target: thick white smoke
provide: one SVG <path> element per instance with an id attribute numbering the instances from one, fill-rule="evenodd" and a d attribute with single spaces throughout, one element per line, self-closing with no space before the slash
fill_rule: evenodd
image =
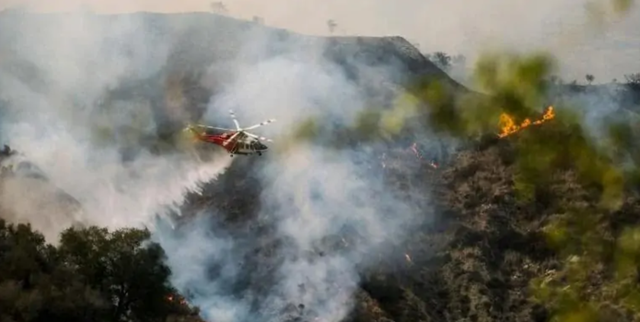
<path id="1" fill-rule="evenodd" d="M 358 151 L 340 151 L 291 139 L 292 130 L 302 121 L 314 116 L 326 127 L 352 122 L 357 112 L 369 107 L 362 86 L 347 78 L 343 70 L 323 57 L 324 43 L 315 38 L 292 38 L 297 40 L 278 40 L 278 35 L 259 31 L 245 33 L 242 39 L 228 42 L 230 47 L 206 49 L 233 59 L 214 62 L 202 82 L 218 85 L 203 119 L 222 127 L 230 108 L 235 110 L 243 126 L 274 116 L 279 122 L 254 131 L 277 140 L 260 162 L 258 176 L 264 189 L 257 201 L 262 205 L 256 217 L 274 229 L 268 235 L 255 236 L 227 230 L 212 218 L 219 214 L 214 208 L 175 231 L 168 221 L 158 221 L 156 215 L 179 207 L 188 191 L 198 189 L 200 183 L 215 179 L 233 160 L 223 153 L 204 162 L 185 148 L 175 147 L 154 152 L 143 143 L 150 138 L 160 142 L 151 103 L 137 98 L 120 97 L 105 103 L 106 92 L 119 89 L 130 79 L 153 79 L 167 62 L 176 43 L 186 46 L 178 23 L 159 31 L 139 16 L 54 15 L 5 17 L 4 41 L 13 45 L 3 55 L 0 91 L 9 104 L 3 112 L 2 139 L 45 173 L 53 190 L 60 189 L 79 201 L 83 211 L 62 216 L 55 213 L 56 198 L 41 199 L 31 180 L 4 186 L 13 193 L 4 195 L 3 206 L 19 213 L 17 220 L 30 222 L 53 242 L 60 231 L 75 222 L 112 228 L 149 226 L 168 254 L 174 282 L 179 289 L 190 292 L 193 303 L 202 307 L 204 316 L 216 321 L 280 320 L 288 306 L 297 305 L 327 321 L 339 321 L 349 312 L 351 295 L 358 283 L 358 268 L 380 252 L 379 245 L 402 237 L 401 229 L 415 211 L 385 191 L 379 169 L 369 169 L 369 155 Z M 278 244 L 270 255 L 252 260 L 253 273 L 247 276 L 247 268 L 242 266 L 255 248 L 265 246 L 265 238 Z M 269 276 L 272 281 L 256 281 L 239 293 L 235 287 L 249 277 Z M 361 67 L 369 75 L 394 72 L 393 66 Z M 36 208 L 26 206 L 21 194 L 40 200 Z M 35 75 L 12 67 L 19 65 L 33 68 Z M 294 142 L 289 150 L 278 148 L 287 142 Z M 234 40 L 235 34 L 225 34 L 221 39 Z M 336 237 L 342 247 L 329 243 Z M 154 17 L 166 24 L 171 19 Z M 240 45 L 235 53 L 231 44 Z"/>
<path id="2" fill-rule="evenodd" d="M 286 40 L 273 33 L 217 30 L 220 42 L 197 49 L 175 47 L 202 44 L 190 41 L 191 33 L 181 34 L 183 26 L 165 17 L 73 15 L 5 17 L 4 41 L 13 45 L 5 52 L 0 82 L 1 96 L 10 102 L 3 112 L 2 138 L 43 171 L 52 185 L 66 192 L 80 203 L 84 212 L 55 218 L 57 224 L 51 225 L 53 207 L 41 206 L 26 213 L 18 195 L 35 192 L 26 185 L 12 185 L 13 197 L 3 206 L 24 212 L 21 219 L 44 231 L 51 240 L 62 229 L 77 221 L 112 228 L 150 226 L 168 255 L 175 286 L 190 293 L 194 304 L 201 306 L 204 316 L 216 321 L 280 320 L 289 305 L 327 321 L 339 321 L 349 312 L 351 295 L 358 283 L 358 266 L 365 265 L 386 249 L 380 247 L 388 241 L 401 242 L 403 229 L 416 211 L 386 191 L 379 168 L 370 168 L 371 155 L 359 150 L 336 150 L 290 137 L 299 123 L 315 115 L 323 128 L 352 123 L 357 112 L 369 107 L 367 101 L 377 101 L 362 85 L 348 78 L 343 69 L 323 57 L 324 43 L 316 38 L 296 37 Z M 209 66 L 197 66 L 208 73 L 202 82 L 217 85 L 203 119 L 217 126 L 231 125 L 227 109 L 234 109 L 242 126 L 272 117 L 279 122 L 253 131 L 277 140 L 255 166 L 263 191 L 255 202 L 261 205 L 256 218 L 273 230 L 259 236 L 228 229 L 215 219 L 220 210 L 212 209 L 175 230 L 167 221 L 157 220 L 156 215 L 172 209 L 177 210 L 187 192 L 223 173 L 233 160 L 223 153 L 204 162 L 183 147 L 165 148 L 155 153 L 143 142 L 160 140 L 155 133 L 158 128 L 150 102 L 123 96 L 105 103 L 106 93 L 138 78 L 153 81 L 177 48 L 187 55 L 228 57 Z M 382 79 L 393 76 L 394 66 L 357 66 L 365 74 Z M 271 240 L 278 245 L 269 256 L 251 259 L 251 252 Z M 18 63 L 34 67 L 34 76 L 10 68 Z M 246 278 L 268 276 L 273 280 L 251 282 L 249 287 L 238 287 Z M 201 23 L 190 23 L 197 28 L 209 28 L 207 17 Z M 251 275 L 247 273 L 247 259 L 251 260 Z M 290 149 L 280 149 L 282 144 L 290 144 Z"/>
<path id="3" fill-rule="evenodd" d="M 177 233 L 168 228 L 156 236 L 168 252 L 176 286 L 190 293 L 194 304 L 200 306 L 206 318 L 217 321 L 280 321 L 288 315 L 300 314 L 312 319 L 317 316 L 322 321 L 340 321 L 350 312 L 352 296 L 359 282 L 358 269 L 369 264 L 387 251 L 383 245 L 389 242 L 401 243 L 405 226 L 414 223 L 416 213 L 426 213 L 428 209 L 419 209 L 395 197 L 392 189 L 386 189 L 381 168 L 367 151 L 372 148 L 338 150 L 294 137 L 292 142 L 278 142 L 277 138 L 284 140 L 309 117 L 316 117 L 322 127 L 331 127 L 335 124 L 352 124 L 357 113 L 380 101 L 364 90 L 363 85 L 347 77 L 343 69 L 323 57 L 324 42 L 319 39 L 296 37 L 283 41 L 267 42 L 259 32 L 243 40 L 246 45 L 229 69 L 230 62 L 219 62 L 210 69 L 210 77 L 215 79 L 217 74 L 232 75 L 222 91 L 212 98 L 205 119 L 215 120 L 217 127 L 232 124 L 227 111 L 234 108 L 241 125 L 251 125 L 271 116 L 279 121 L 252 132 L 276 139 L 267 155 L 258 161 L 259 177 L 262 185 L 256 222 L 247 225 L 272 225 L 273 233 L 260 236 L 245 233 L 229 236 L 206 216 L 221 216 L 214 208 L 195 224 L 185 225 Z M 397 76 L 395 66 L 369 66 L 353 60 L 354 65 L 364 73 L 387 79 Z M 271 247 L 269 240 L 279 240 L 278 245 L 264 261 L 254 261 L 248 273 L 246 266 L 247 257 L 261 257 L 254 251 Z M 246 290 L 239 292 L 231 286 L 263 277 L 261 282 L 268 291 Z M 275 48 L 287 48 L 278 55 L 268 55 Z M 278 149 L 281 144 L 293 144 L 287 149 Z M 218 275 L 206 272 L 214 266 Z"/>
<path id="4" fill-rule="evenodd" d="M 385 252 L 388 243 L 401 243 L 406 227 L 416 222 L 415 214 L 428 212 L 398 199 L 384 186 L 380 168 L 369 168 L 371 156 L 365 146 L 356 150 L 337 150 L 311 142 L 289 141 L 293 128 L 314 115 L 323 127 L 352 122 L 356 113 L 370 107 L 374 91 L 363 91 L 362 84 L 348 78 L 340 68 L 323 57 L 324 44 L 316 38 L 281 39 L 275 34 L 246 32 L 212 29 L 207 16 L 190 24 L 202 33 L 218 34 L 224 40 L 242 38 L 229 43 L 241 44 L 239 52 L 227 42 L 180 42 L 181 51 L 227 58 L 208 66 L 199 66 L 216 91 L 203 118 L 217 126 L 231 125 L 227 109 L 234 109 L 242 125 L 249 125 L 274 116 L 280 122 L 258 129 L 254 132 L 277 140 L 252 170 L 257 171 L 262 190 L 254 202 L 260 206 L 255 222 L 231 230 L 216 218 L 224 216 L 220 209 L 208 209 L 176 230 L 163 221 L 156 221 L 156 215 L 182 203 L 186 192 L 222 173 L 232 160 L 224 154 L 206 162 L 180 148 L 153 153 L 140 144 L 163 125 L 155 122 L 149 103 L 126 98 L 111 104 L 119 109 L 105 112 L 100 108 L 104 94 L 131 78 L 154 80 L 179 42 L 190 36 L 174 18 L 149 18 L 145 24 L 140 15 L 111 16 L 56 15 L 44 17 L 2 18 L 0 30 L 4 42 L 12 45 L 0 48 L 0 93 L 12 106 L 3 113 L 1 137 L 44 171 L 53 184 L 81 202 L 84 212 L 76 218 L 56 218 L 52 225 L 52 209 L 44 205 L 29 208 L 18 196 L 37 193 L 30 184 L 11 184 L 12 196 L 2 201 L 27 215 L 24 219 L 51 236 L 76 220 L 112 228 L 158 224 L 154 236 L 166 250 L 174 284 L 202 308 L 204 316 L 216 322 L 279 321 L 287 314 L 308 314 L 329 322 L 338 322 L 349 313 L 351 296 L 358 284 L 358 271 Z M 395 67 L 358 65 L 369 78 L 394 76 Z M 36 76 L 9 68 L 19 63 L 36 66 Z M 122 148 L 131 148 L 138 154 L 123 162 Z M 270 227 L 268 233 L 253 234 L 255 224 Z M 151 26 L 174 24 L 166 31 Z M 279 146 L 292 143 L 288 150 Z"/>
<path id="5" fill-rule="evenodd" d="M 186 149 L 175 149 L 153 154 L 148 147 L 138 145 L 145 137 L 155 139 L 157 126 L 149 103 L 125 97 L 111 105 L 111 110 L 106 111 L 100 106 L 108 90 L 116 88 L 125 79 L 145 79 L 158 72 L 165 65 L 172 42 L 159 41 L 159 31 L 130 16 L 115 17 L 86 15 L 14 16 L 7 14 L 2 17 L 2 24 L 7 27 L 2 36 L 6 45 L 0 65 L 0 92 L 10 106 L 3 106 L 2 139 L 45 173 L 52 185 L 64 191 L 80 202 L 84 212 L 59 216 L 50 213 L 59 201 L 52 199 L 50 204 L 26 211 L 17 197 L 10 200 L 5 199 L 3 206 L 16 212 L 21 221 L 29 221 L 53 242 L 54 236 L 73 222 L 116 228 L 133 226 L 139 227 L 151 224 L 155 216 L 181 204 L 186 192 L 199 189 L 199 184 L 213 179 L 230 164 L 229 158 L 223 155 L 208 161 L 202 160 Z M 25 193 L 38 200 L 29 184 L 14 180 L 10 189 L 15 197 Z M 122 148 L 129 148 L 135 155 L 132 160 L 123 161 Z M 59 217 L 55 225 L 51 224 L 51 217 Z M 11 40 L 16 33 L 21 38 Z M 28 75 L 28 68 L 36 71 Z M 37 88 L 33 84 L 45 84 Z"/>

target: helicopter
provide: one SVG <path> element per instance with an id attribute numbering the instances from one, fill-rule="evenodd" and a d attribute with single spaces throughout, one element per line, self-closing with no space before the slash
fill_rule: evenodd
<path id="1" fill-rule="evenodd" d="M 274 142 L 271 140 L 245 131 L 254 129 L 271 123 L 277 121 L 274 119 L 269 119 L 260 123 L 245 128 L 241 128 L 235 116 L 234 110 L 229 110 L 232 119 L 237 129 L 221 128 L 198 124 L 189 124 L 183 131 L 189 131 L 195 135 L 195 138 L 201 141 L 214 144 L 222 147 L 229 153 L 232 158 L 235 155 L 249 155 L 256 154 L 260 156 L 269 148 L 261 142 Z"/>

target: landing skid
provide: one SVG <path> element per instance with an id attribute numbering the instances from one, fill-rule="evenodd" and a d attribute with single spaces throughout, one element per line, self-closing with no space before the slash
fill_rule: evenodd
<path id="1" fill-rule="evenodd" d="M 262 156 L 262 153 L 261 152 L 257 152 L 255 153 L 259 156 Z M 229 153 L 230 157 L 233 157 L 235 155 L 230 153 L 230 155 Z"/>

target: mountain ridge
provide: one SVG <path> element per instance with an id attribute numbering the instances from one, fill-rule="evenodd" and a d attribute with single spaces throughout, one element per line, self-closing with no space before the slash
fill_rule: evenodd
<path id="1" fill-rule="evenodd" d="M 490 134 L 455 151 L 418 120 L 388 138 L 369 138 L 381 122 L 374 118 L 374 131 L 364 126 L 364 138 L 356 137 L 346 113 L 360 103 L 362 112 L 385 110 L 416 81 L 435 80 L 457 94 L 474 93 L 450 78 L 402 37 L 331 37 L 307 36 L 208 13 L 108 15 L 86 26 L 85 38 L 56 33 L 55 24 L 75 24 L 96 16 L 89 14 L 62 14 L 36 23 L 51 33 L 42 35 L 24 26 L 40 18 L 30 15 L 23 23 L 26 33 L 11 34 L 22 27 L 11 23 L 27 16 L 0 14 L 0 43 L 12 44 L 0 59 L 0 97 L 8 101 L 1 107 L 17 114 L 12 118 L 49 129 L 35 117 L 46 109 L 21 111 L 32 102 L 10 90 L 18 80 L 26 85 L 23 93 L 52 98 L 54 93 L 64 96 L 52 118 L 76 131 L 67 136 L 83 139 L 64 141 L 55 131 L 45 132 L 60 141 L 48 141 L 62 153 L 38 154 L 45 144 L 24 147 L 42 162 L 65 153 L 83 160 L 67 173 L 72 176 L 90 176 L 89 185 L 74 189 L 76 193 L 88 192 L 83 200 L 91 202 L 104 181 L 117 200 L 92 205 L 96 209 L 156 201 L 134 193 L 141 190 L 169 199 L 162 189 L 176 183 L 163 175 L 184 172 L 196 178 L 202 164 L 220 162 L 225 171 L 184 196 L 184 202 L 173 209 L 174 227 L 158 229 L 160 243 L 169 255 L 175 286 L 213 322 L 219 315 L 239 321 L 265 320 L 307 322 L 325 318 L 331 322 L 493 321 L 547 321 L 551 309 L 530 300 L 530 285 L 538 277 L 557 277 L 561 258 L 545 241 L 545 224 L 555 215 L 566 196 L 592 207 L 596 199 L 578 185 L 575 173 L 568 171 L 552 174 L 550 184 L 534 192 L 533 202 L 518 200 L 514 161 L 518 134 L 500 140 Z M 214 106 L 229 93 L 229 83 L 239 80 L 255 83 L 253 89 L 234 92 L 237 96 L 256 96 L 240 101 L 246 115 L 279 111 L 281 115 L 295 114 L 288 126 L 324 108 L 329 116 L 320 119 L 321 129 L 307 136 L 293 133 L 289 150 L 277 144 L 263 157 L 235 158 L 232 164 L 225 152 L 188 156 L 170 140 L 185 122 L 225 118 L 228 112 Z M 304 68 L 289 78 L 268 77 L 287 73 L 287 68 L 300 62 L 317 62 L 322 68 Z M 79 53 L 58 49 L 49 54 L 36 39 L 52 46 L 66 38 L 68 48 L 80 47 Z M 630 197 L 618 215 L 628 221 L 638 202 Z M 603 235 L 612 234 L 606 225 L 616 226 L 615 218 L 604 218 Z M 272 65 L 256 70 L 261 62 L 276 60 Z M 79 75 L 66 75 L 67 68 L 80 70 Z M 327 80 L 316 93 L 315 81 Z M 545 132 L 545 125 L 527 130 Z M 127 113 L 132 105 L 141 113 Z M 69 65 L 56 67 L 57 59 Z M 308 98 L 302 90 L 315 91 Z M 61 170 L 50 162 L 48 169 Z M 232 72 L 239 64 L 240 76 Z M 82 173 L 82 165 L 92 170 Z M 127 217 L 142 216 L 126 212 Z"/>

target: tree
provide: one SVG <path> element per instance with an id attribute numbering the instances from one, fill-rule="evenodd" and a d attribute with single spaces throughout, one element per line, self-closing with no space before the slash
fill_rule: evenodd
<path id="1" fill-rule="evenodd" d="M 622 83 L 621 93 L 624 93 L 624 104 L 637 110 L 638 107 L 640 107 L 640 73 L 630 74 L 624 75 L 625 81 L 623 85 Z"/>
<path id="2" fill-rule="evenodd" d="M 45 244 L 43 236 L 39 233 L 32 231 L 30 225 L 9 225 L 0 219 L 0 261 L 2 265 L 0 269 L 0 320 L 5 321 L 17 320 L 52 321 L 107 321 L 104 314 L 108 307 L 108 301 L 95 290 L 82 283 L 73 269 L 65 264 L 54 247 Z"/>
<path id="3" fill-rule="evenodd" d="M 591 84 L 594 80 L 594 76 L 591 74 L 587 74 L 586 73 L 585 78 L 587 81 L 590 86 Z"/>
<path id="4" fill-rule="evenodd" d="M 165 254 L 158 244 L 151 243 L 143 247 L 143 243 L 151 236 L 147 230 L 129 229 L 118 230 L 111 233 L 104 229 L 92 227 L 84 230 L 69 229 L 63 232 L 59 249 L 62 257 L 80 272 L 86 284 L 98 290 L 114 303 L 110 312 L 112 320 L 144 321 L 163 320 L 176 311 L 177 307 L 167 301 L 168 297 L 178 292 L 166 284 L 171 273 L 169 269 L 163 262 Z"/>
<path id="5" fill-rule="evenodd" d="M 264 24 L 264 20 L 263 18 L 258 16 L 254 16 L 252 19 L 253 22 L 256 23 L 260 24 Z"/>
<path id="6" fill-rule="evenodd" d="M 60 246 L 56 248 L 46 243 L 40 233 L 33 231 L 29 225 L 9 225 L 0 219 L 0 315 L 0 321 L 96 321 L 103 322 L 129 321 L 140 322 L 181 320 L 186 321 L 201 321 L 197 316 L 198 310 L 187 305 L 172 287 L 168 286 L 169 268 L 163 264 L 164 253 L 156 243 L 146 243 L 150 234 L 147 230 L 125 229 L 112 232 L 96 227 L 81 229 L 69 229 L 62 234 Z"/>
<path id="7" fill-rule="evenodd" d="M 331 19 L 327 21 L 327 26 L 329 30 L 330 33 L 332 33 L 334 32 L 336 27 L 337 27 L 337 23 L 332 19 Z"/>
<path id="8" fill-rule="evenodd" d="M 228 11 L 225 4 L 223 2 L 219 1 L 218 2 L 214 2 L 210 3 L 210 7 L 213 12 L 219 14 L 223 14 L 228 13 Z"/>
<path id="9" fill-rule="evenodd" d="M 632 74 L 628 74 L 624 76 L 627 83 L 627 84 L 634 85 L 640 85 L 640 73 L 636 73 Z"/>
<path id="10" fill-rule="evenodd" d="M 512 172 L 512 180 L 519 211 L 528 207 L 531 214 L 546 214 L 545 223 L 538 232 L 548 241 L 549 254 L 553 254 L 553 264 L 539 270 L 543 274 L 529 281 L 532 299 L 546 308 L 548 317 L 534 320 L 564 321 L 635 321 L 640 311 L 640 287 L 638 281 L 640 262 L 640 222 L 636 219 L 640 204 L 636 191 L 640 176 L 640 154 L 638 124 L 640 120 L 632 118 L 608 122 L 607 131 L 598 137 L 598 143 L 592 140 L 592 126 L 584 124 L 579 114 L 565 108 L 561 99 L 545 113 L 552 121 L 529 131 L 523 131 L 506 140 L 504 145 L 492 143 L 496 152 L 509 156 L 506 160 Z M 478 89 L 487 92 L 486 97 L 473 94 L 461 98 L 447 92 L 448 88 L 433 81 L 415 91 L 415 97 L 427 103 L 419 106 L 429 110 L 427 121 L 435 128 L 463 139 L 481 136 L 488 130 L 494 131 L 497 117 L 504 115 L 518 124 L 539 115 L 539 106 L 546 103 L 549 97 L 548 86 L 543 86 L 553 69 L 553 59 L 546 55 L 495 55 L 482 56 L 476 66 L 474 78 L 478 81 Z M 629 76 L 626 81 L 630 84 L 639 79 Z M 502 198 L 494 204 L 504 207 L 505 202 Z"/>
<path id="11" fill-rule="evenodd" d="M 450 56 L 443 52 L 435 52 L 435 53 L 428 55 L 428 59 L 429 59 L 441 69 L 445 71 L 449 70 L 451 66 L 451 60 L 452 60 L 451 56 Z"/>

